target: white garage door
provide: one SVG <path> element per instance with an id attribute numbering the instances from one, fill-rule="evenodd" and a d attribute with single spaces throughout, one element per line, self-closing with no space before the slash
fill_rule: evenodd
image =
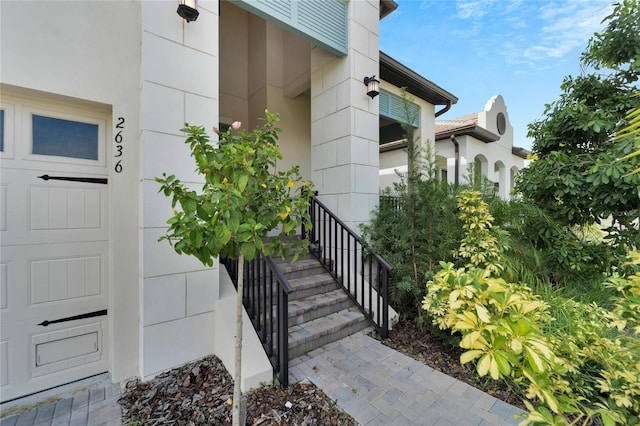
<path id="1" fill-rule="evenodd" d="M 0 300 L 0 393 L 2 402 L 109 370 L 108 331 L 108 224 L 107 145 L 106 141 L 107 121 L 104 112 L 83 106 L 19 97 L 8 97 L 3 93 L 0 116 Z"/>

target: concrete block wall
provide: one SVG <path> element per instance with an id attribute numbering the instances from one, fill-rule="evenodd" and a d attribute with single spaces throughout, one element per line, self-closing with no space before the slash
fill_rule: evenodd
<path id="1" fill-rule="evenodd" d="M 311 160 L 311 176 L 323 202 L 354 230 L 358 231 L 358 225 L 370 219 L 370 213 L 378 203 L 378 133 L 379 107 L 377 98 L 371 99 L 366 95 L 363 81 L 364 76 L 379 75 L 379 36 L 378 32 L 379 6 L 378 2 L 352 1 L 349 5 L 349 48 L 347 57 L 339 58 L 317 47 L 311 51 L 311 133 L 312 137 Z"/>
<path id="2" fill-rule="evenodd" d="M 186 122 L 196 125 L 203 125 L 212 136 L 211 128 L 218 125 L 218 1 L 199 1 L 199 20 L 189 23 L 177 16 L 173 2 L 141 2 L 142 42 L 141 86 L 141 132 L 142 154 L 140 187 L 141 199 L 140 237 L 141 243 L 141 323 L 140 356 L 141 376 L 148 377 L 170 368 L 214 352 L 214 322 L 216 302 L 219 298 L 218 265 L 208 269 L 193 257 L 178 256 L 166 242 L 158 243 L 158 238 L 166 231 L 166 221 L 171 215 L 170 200 L 158 193 L 158 185 L 153 179 L 165 172 L 175 175 L 186 183 L 196 186 L 202 181 L 194 171 L 195 165 L 180 130 Z"/>

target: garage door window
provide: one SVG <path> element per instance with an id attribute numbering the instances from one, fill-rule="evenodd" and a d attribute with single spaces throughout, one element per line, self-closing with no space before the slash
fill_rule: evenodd
<path id="1" fill-rule="evenodd" d="M 67 157 L 73 158 L 93 160 L 98 160 L 99 142 L 99 126 L 95 124 L 81 122 L 49 117 L 33 114 L 32 117 L 32 138 L 33 136 L 32 154 Z"/>

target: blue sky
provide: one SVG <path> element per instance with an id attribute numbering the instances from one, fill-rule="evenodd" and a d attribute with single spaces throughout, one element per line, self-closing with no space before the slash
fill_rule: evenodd
<path id="1" fill-rule="evenodd" d="M 544 105 L 558 99 L 563 78 L 568 75 L 577 75 L 581 72 L 579 58 L 592 34 L 605 28 L 601 22 L 612 10 L 612 0 L 397 0 L 398 8 L 380 22 L 380 49 L 392 57 L 459 98 L 458 102 L 441 119 L 453 118 L 482 110 L 490 97 L 499 93 L 504 97 L 511 123 L 514 128 L 514 145 L 530 149 L 532 141 L 526 137 L 527 124 L 543 117 Z"/>

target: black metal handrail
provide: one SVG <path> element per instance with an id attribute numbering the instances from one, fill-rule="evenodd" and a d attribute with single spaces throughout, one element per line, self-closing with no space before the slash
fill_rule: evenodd
<path id="1" fill-rule="evenodd" d="M 273 368 L 274 373 L 282 386 L 288 387 L 288 301 L 292 288 L 280 269 L 270 256 L 265 256 L 260 252 L 252 261 L 245 261 L 244 267 L 243 304 Z M 220 260 L 226 268 L 236 288 L 238 280 L 238 260 L 225 258 Z"/>
<path id="2" fill-rule="evenodd" d="M 310 230 L 303 229 L 303 238 L 308 238 L 314 247 L 311 251 L 320 261 L 328 272 L 340 283 L 347 294 L 371 323 L 382 338 L 388 338 L 388 282 L 392 266 L 379 255 L 367 251 L 361 238 L 314 196 L 310 201 L 309 213 L 312 226 Z"/>
<path id="3" fill-rule="evenodd" d="M 312 246 L 311 252 L 319 259 L 323 266 L 343 288 L 346 293 L 370 322 L 381 337 L 385 339 L 388 335 L 388 282 L 392 266 L 377 254 L 366 251 L 361 238 L 350 229 L 321 202 L 314 197 L 310 200 L 309 213 L 311 220 L 311 229 L 302 228 L 302 238 L 308 238 Z M 260 252 L 253 260 L 244 263 L 243 305 L 270 361 L 275 375 L 282 386 L 288 387 L 288 301 L 292 288 L 279 266 L 269 257 Z M 221 258 L 221 262 L 226 268 L 236 289 L 238 280 L 238 259 Z"/>

